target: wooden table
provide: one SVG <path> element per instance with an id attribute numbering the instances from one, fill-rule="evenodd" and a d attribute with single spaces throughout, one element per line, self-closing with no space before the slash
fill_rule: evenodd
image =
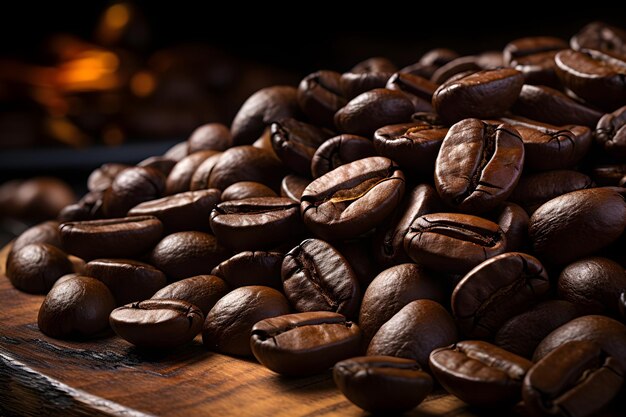
<path id="1" fill-rule="evenodd" d="M 42 334 L 37 328 L 37 315 L 43 296 L 29 295 L 14 289 L 4 274 L 6 246 L 0 254 L 0 415 L 55 416 L 98 416 L 102 415 L 135 416 L 157 415 L 170 416 L 247 416 L 254 417 L 273 416 L 362 416 L 367 414 L 346 400 L 334 385 L 330 372 L 318 376 L 297 379 L 281 377 L 252 361 L 233 358 L 207 351 L 202 345 L 199 336 L 191 345 L 167 354 L 144 354 L 116 336 L 88 342 L 71 342 L 52 339 Z M 433 395 L 407 415 L 418 416 L 474 417 L 465 404 L 454 397 L 442 393 Z"/>

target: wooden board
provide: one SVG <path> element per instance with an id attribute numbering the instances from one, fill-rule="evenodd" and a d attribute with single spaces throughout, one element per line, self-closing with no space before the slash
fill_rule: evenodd
<path id="1" fill-rule="evenodd" d="M 335 387 L 330 373 L 312 377 L 297 379 L 281 377 L 250 360 L 237 359 L 207 351 L 202 345 L 199 336 L 191 345 L 166 354 L 144 354 L 116 336 L 88 342 L 70 342 L 51 339 L 41 333 L 36 324 L 39 307 L 44 297 L 26 294 L 14 289 L 3 273 L 8 250 L 5 246 L 0 255 L 0 415 L 53 416 L 89 416 L 112 415 L 133 417 L 151 415 L 174 416 L 246 416 L 255 417 L 308 416 L 361 416 L 367 414 L 346 400 Z M 457 417 L 476 417 L 461 401 L 452 396 L 441 393 L 432 395 L 408 415 L 418 417 L 436 416 Z"/>

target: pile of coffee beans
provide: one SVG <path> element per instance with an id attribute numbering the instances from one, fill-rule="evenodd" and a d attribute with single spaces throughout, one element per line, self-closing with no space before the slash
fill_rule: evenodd
<path id="1" fill-rule="evenodd" d="M 474 407 L 516 407 L 531 416 L 588 417 L 608 408 L 623 407 L 626 364 L 626 234 L 626 68 L 626 30 L 592 22 L 567 41 L 549 37 L 530 37 L 512 41 L 501 51 L 461 57 L 451 50 L 437 48 L 402 70 L 384 58 L 370 58 L 344 73 L 322 70 L 306 76 L 298 87 L 276 86 L 259 90 L 243 104 L 230 127 L 208 123 L 162 156 L 151 157 L 135 166 L 107 164 L 94 171 L 88 179 L 89 192 L 78 203 L 65 207 L 58 220 L 37 225 L 15 240 L 7 264 L 7 275 L 17 289 L 46 295 L 37 320 L 42 332 L 54 338 L 94 338 L 111 330 L 141 349 L 173 349 L 201 335 L 206 348 L 229 355 L 254 358 L 276 373 L 299 377 L 333 370 L 334 380 L 347 398 L 370 412 L 404 411 L 415 407 L 438 385 Z"/>

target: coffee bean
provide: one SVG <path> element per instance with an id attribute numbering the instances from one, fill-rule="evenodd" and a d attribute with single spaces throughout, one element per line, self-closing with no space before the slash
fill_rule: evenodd
<path id="1" fill-rule="evenodd" d="M 384 57 L 371 57 L 360 62 L 353 66 L 349 72 L 355 73 L 378 72 L 389 72 L 393 73 L 397 70 L 396 66 L 388 59 Z"/>
<path id="2" fill-rule="evenodd" d="M 535 37 L 528 37 L 517 39 L 508 43 L 503 50 L 503 57 L 505 64 L 509 65 L 516 59 L 544 52 L 555 51 L 568 48 L 567 42 L 559 38 L 544 36 L 537 36 Z"/>
<path id="3" fill-rule="evenodd" d="M 254 251 L 243 251 L 222 262 L 213 269 L 210 273 L 221 278 L 232 288 L 236 288 L 244 286 L 257 285 L 268 286 L 282 291 L 283 288 L 281 276 L 281 268 L 284 257 L 282 253 L 276 252 Z"/>
<path id="4" fill-rule="evenodd" d="M 275 190 L 279 190 L 280 182 L 284 175 L 284 169 L 279 161 L 269 152 L 250 146 L 238 146 L 229 149 L 220 156 L 210 173 L 208 184 L 210 188 L 216 188 L 223 190 L 234 183 L 242 181 L 255 181 L 266 185 Z"/>
<path id="5" fill-rule="evenodd" d="M 224 201 L 239 200 L 247 198 L 260 197 L 277 197 L 277 194 L 270 188 L 263 184 L 252 181 L 240 181 L 242 182 L 237 182 L 231 185 L 224 190 L 221 195 L 221 200 Z"/>
<path id="6" fill-rule="evenodd" d="M 328 139 L 317 148 L 311 160 L 311 165 L 310 172 L 315 179 L 337 168 L 342 165 L 364 158 L 376 156 L 376 151 L 372 142 L 368 139 L 360 136 L 345 134 Z"/>
<path id="7" fill-rule="evenodd" d="M 221 154 L 219 152 L 211 150 L 205 150 L 203 151 L 195 152 L 184 158 L 173 167 L 168 176 L 166 181 L 165 194 L 170 195 L 179 193 L 189 191 L 192 177 L 201 164 L 207 159 L 212 156 Z M 212 159 L 216 161 L 218 159 Z"/>
<path id="8" fill-rule="evenodd" d="M 442 84 L 450 79 L 454 76 L 463 72 L 477 72 L 481 70 L 490 70 L 499 68 L 504 66 L 502 52 L 487 52 L 477 55 L 457 57 L 437 68 L 429 79 L 436 84 Z"/>
<path id="9" fill-rule="evenodd" d="M 122 217 L 126 215 L 129 209 L 142 202 L 155 199 L 162 196 L 165 188 L 165 178 L 162 173 L 152 168 L 132 167 L 124 170 L 118 174 L 112 182 L 110 187 L 105 191 L 103 201 L 103 211 L 106 217 Z"/>
<path id="10" fill-rule="evenodd" d="M 597 21 L 588 24 L 570 39 L 570 44 L 573 49 L 579 51 L 587 49 L 594 49 L 609 52 L 614 52 L 626 55 L 626 32 L 622 29 Z"/>
<path id="11" fill-rule="evenodd" d="M 209 123 L 199 127 L 194 130 L 187 141 L 188 143 L 188 151 L 190 155 L 200 151 L 210 150 L 217 151 L 224 151 L 232 145 L 232 136 L 228 127 L 220 123 Z"/>
<path id="12" fill-rule="evenodd" d="M 204 318 L 202 312 L 195 306 L 187 302 L 178 300 L 147 300 L 119 307 L 110 313 L 110 323 L 112 328 L 119 336 L 137 347 L 147 349 L 172 349 L 188 343 L 200 332 Z"/>
<path id="13" fill-rule="evenodd" d="M 142 167 L 154 169 L 160 172 L 166 178 L 177 163 L 177 161 L 161 156 L 153 156 L 143 160 L 137 164 L 138 167 Z"/>
<path id="14" fill-rule="evenodd" d="M 220 278 L 214 275 L 199 275 L 175 282 L 162 288 L 154 294 L 151 298 L 157 300 L 164 300 L 169 299 L 185 301 L 199 308 L 205 316 L 217 302 L 221 298 L 228 292 L 228 285 Z"/>
<path id="15" fill-rule="evenodd" d="M 626 156 L 626 106 L 616 109 L 613 113 L 605 114 L 598 122 L 595 132 L 595 136 L 598 143 L 611 155 L 623 160 Z"/>
<path id="16" fill-rule="evenodd" d="M 343 96 L 340 87 L 341 74 L 333 71 L 328 71 L 322 70 L 311 74 L 304 78 L 300 83 L 298 89 L 297 97 L 300 107 L 307 117 L 313 122 L 328 128 L 334 128 L 334 123 L 333 118 L 335 113 L 348 102 Z"/>
<path id="17" fill-rule="evenodd" d="M 57 279 L 66 274 L 73 272 L 73 266 L 69 259 L 67 254 L 60 249 L 47 243 L 35 243 L 24 246 L 17 250 L 10 252 L 6 262 L 6 275 L 9 279 L 15 288 L 19 289 L 26 292 L 36 294 L 45 294 L 50 290 Z"/>
<path id="18" fill-rule="evenodd" d="M 352 268 L 356 276 L 361 292 L 365 290 L 376 276 L 383 269 L 373 257 L 371 248 L 372 244 L 371 239 L 365 238 L 353 239 L 341 242 L 336 242 L 336 247 L 339 251 L 346 259 Z"/>
<path id="19" fill-rule="evenodd" d="M 433 382 L 429 374 L 421 370 L 418 364 L 414 360 L 385 356 L 363 356 L 344 360 L 336 364 L 333 369 L 333 378 L 340 391 L 352 402 L 364 410 L 374 413 L 397 413 L 409 410 L 421 403 L 432 390 Z"/>
<path id="20" fill-rule="evenodd" d="M 390 77 L 385 88 L 392 90 L 404 91 L 403 92 L 424 101 L 426 101 L 429 106 L 432 99 L 433 94 L 438 87 L 438 85 L 418 75 L 399 72 Z M 418 111 L 432 111 L 432 107 L 428 110 L 415 110 Z"/>
<path id="21" fill-rule="evenodd" d="M 393 73 L 387 72 L 363 72 L 357 73 L 349 72 L 341 75 L 340 80 L 340 88 L 343 96 L 348 100 L 350 100 L 357 96 L 370 90 L 384 88 Z"/>
<path id="22" fill-rule="evenodd" d="M 281 182 L 281 188 L 280 192 L 281 196 L 291 199 L 293 201 L 299 202 L 303 192 L 311 181 L 308 179 L 296 175 L 290 174 L 285 176 Z"/>
<path id="23" fill-rule="evenodd" d="M 514 203 L 509 202 L 505 202 L 491 213 L 491 217 L 498 225 L 502 230 L 506 239 L 506 252 L 521 251 L 527 247 L 529 217 L 522 207 Z"/>
<path id="24" fill-rule="evenodd" d="M 13 242 L 10 251 L 15 252 L 28 245 L 38 243 L 44 243 L 59 248 L 62 246 L 59 230 L 59 222 L 50 220 L 52 221 L 43 222 L 29 228 L 20 234 Z"/>
<path id="25" fill-rule="evenodd" d="M 189 183 L 187 188 L 192 191 L 193 191 L 211 188 L 209 183 L 210 179 L 210 175 L 224 153 L 212 151 L 202 151 L 202 153 L 207 152 L 212 152 L 212 155 L 202 160 L 193 173 L 190 178 Z"/>
<path id="26" fill-rule="evenodd" d="M 108 188 L 119 173 L 129 167 L 129 165 L 116 163 L 106 163 L 91 172 L 87 180 L 87 186 L 89 191 L 104 192 Z"/>
<path id="27" fill-rule="evenodd" d="M 360 328 L 340 314 L 329 312 L 307 312 L 284 315 L 265 319 L 258 322 L 253 326 L 251 335 L 250 344 L 253 354 L 259 362 L 276 373 L 293 376 L 302 376 L 321 373 L 332 367 L 336 362 L 353 356 L 359 352 L 361 333 Z"/>

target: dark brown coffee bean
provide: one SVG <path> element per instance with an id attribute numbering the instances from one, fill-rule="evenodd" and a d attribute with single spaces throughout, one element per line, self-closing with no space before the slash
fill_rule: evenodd
<path id="1" fill-rule="evenodd" d="M 383 157 L 371 157 L 351 162 L 336 169 L 315 180 L 307 186 L 301 197 L 301 213 L 307 228 L 317 235 L 327 240 L 352 238 L 366 232 L 384 220 L 399 205 L 404 192 L 404 175 L 391 160 Z"/>
<path id="2" fill-rule="evenodd" d="M 521 395 L 521 388 L 524 377 L 532 365 L 530 361 L 484 341 L 462 341 L 451 346 L 438 349 L 432 352 L 430 356 L 430 368 L 438 381 L 443 385 L 446 390 L 471 405 L 492 407 L 513 404 L 519 400 Z"/>
<path id="3" fill-rule="evenodd" d="M 560 196 L 548 201 L 537 209 L 530 218 L 529 235 L 535 252 L 540 259 L 553 263 L 560 264 L 568 263 L 601 249 L 619 238 L 626 226 L 626 204 L 622 195 L 614 189 L 608 188 L 595 188 L 576 191 Z"/>
<path id="4" fill-rule="evenodd" d="M 290 313 L 288 302 L 282 294 L 274 289 L 262 286 L 248 286 L 235 289 L 227 294 L 218 301 L 206 317 L 202 333 L 203 343 L 208 349 L 231 355 L 242 356 L 252 356 L 250 341 L 251 332 L 254 324 L 264 319 L 284 315 Z"/>
<path id="5" fill-rule="evenodd" d="M 589 174 L 593 181 L 600 186 L 617 186 L 622 178 L 626 175 L 626 164 L 612 164 L 608 165 L 600 165 L 592 167 Z"/>
<path id="6" fill-rule="evenodd" d="M 367 356 L 383 355 L 414 359 L 425 369 L 428 365 L 428 357 L 433 350 L 440 347 L 449 345 L 457 341 L 457 330 L 454 321 L 447 311 L 438 303 L 431 300 L 422 299 L 413 301 L 405 306 L 382 326 L 374 336 L 367 350 Z"/>
<path id="7" fill-rule="evenodd" d="M 512 106 L 519 94 L 525 79 L 521 73 L 513 69 L 507 69 L 488 70 L 480 71 L 454 81 L 448 81 L 440 86 L 433 95 L 433 106 L 442 119 L 451 124 L 466 118 L 479 118 L 486 119 L 499 117 Z"/>
<path id="8" fill-rule="evenodd" d="M 9 279 L 15 288 L 29 293 L 40 294 L 44 294 L 48 292 L 56 280 L 66 274 L 73 272 L 73 266 L 69 259 L 67 254 L 60 249 L 47 243 L 34 243 L 24 246 L 16 251 L 11 251 L 6 262 L 6 275 Z"/>
<path id="9" fill-rule="evenodd" d="M 276 373 L 293 376 L 303 376 L 325 372 L 339 361 L 357 355 L 360 347 L 361 335 L 360 328 L 340 314 L 329 312 L 307 312 L 285 315 L 265 319 L 258 322 L 253 326 L 250 343 L 253 354 L 260 363 Z"/>
<path id="10" fill-rule="evenodd" d="M 298 175 L 289 174 L 282 179 L 281 185 L 280 196 L 288 198 L 294 201 L 299 202 L 303 192 L 311 181 L 307 178 L 296 176 Z"/>
<path id="11" fill-rule="evenodd" d="M 162 173 L 164 176 L 166 178 L 177 163 L 177 161 L 161 156 L 153 156 L 143 160 L 137 164 L 138 167 L 142 167 L 154 169 Z"/>
<path id="12" fill-rule="evenodd" d="M 184 158 L 175 165 L 168 176 L 166 182 L 165 194 L 170 195 L 179 193 L 189 191 L 191 183 L 192 177 L 200 165 L 208 158 L 215 155 L 219 155 L 219 152 L 211 150 L 204 150 L 192 154 Z"/>
<path id="13" fill-rule="evenodd" d="M 59 228 L 64 249 L 70 253 L 86 260 L 98 258 L 135 257 L 148 252 L 159 240 L 162 236 L 163 230 L 163 225 L 157 218 L 150 216 L 137 216 L 124 218 L 62 223 Z"/>
<path id="14" fill-rule="evenodd" d="M 619 393 L 624 381 L 624 370 L 611 355 L 604 351 L 598 344 L 587 341 L 572 341 L 562 345 L 542 359 L 529 370 L 524 380 L 522 393 L 524 400 L 524 404 L 532 416 L 544 416 L 585 417 L 594 415 L 608 405 Z"/>
<path id="15" fill-rule="evenodd" d="M 335 114 L 334 118 L 335 124 L 339 131 L 367 137 L 371 137 L 378 128 L 391 124 L 407 122 L 414 111 L 414 107 L 410 100 L 401 92 L 381 88 L 368 91 L 356 97 L 349 102 Z"/>
<path id="16" fill-rule="evenodd" d="M 481 70 L 490 70 L 499 68 L 504 66 L 503 57 L 501 52 L 491 51 L 477 55 L 457 57 L 442 65 L 434 71 L 430 78 L 431 81 L 437 84 L 442 84 L 450 79 L 454 76 L 463 72 L 477 72 Z"/>
<path id="17" fill-rule="evenodd" d="M 116 163 L 105 163 L 90 174 L 87 181 L 87 186 L 89 191 L 104 192 L 108 188 L 119 173 L 125 169 L 130 167 L 129 165 Z"/>
<path id="18" fill-rule="evenodd" d="M 519 58 L 528 56 L 544 52 L 555 51 L 569 48 L 567 42 L 559 38 L 544 36 L 536 36 L 534 37 L 528 37 L 517 39 L 508 43 L 503 50 L 503 57 L 505 65 L 511 65 L 511 63 Z"/>
<path id="19" fill-rule="evenodd" d="M 341 392 L 353 403 L 365 410 L 374 413 L 398 413 L 410 410 L 422 402 L 432 390 L 433 382 L 429 374 L 421 370 L 418 364 L 414 360 L 385 356 L 363 356 L 344 360 L 336 364 L 333 369 L 333 376 L 335 383 Z"/>
<path id="20" fill-rule="evenodd" d="M 350 72 L 354 73 L 373 72 L 389 72 L 393 73 L 397 70 L 396 66 L 388 59 L 384 57 L 371 57 L 360 62 L 353 66 Z"/>
<path id="21" fill-rule="evenodd" d="M 60 248 L 62 245 L 59 230 L 59 222 L 50 220 L 50 221 L 43 222 L 31 227 L 18 236 L 13 242 L 11 247 L 11 251 L 15 252 L 28 245 L 36 243 L 45 243 Z"/>
<path id="22" fill-rule="evenodd" d="M 205 316 L 217 302 L 220 299 L 229 291 L 228 286 L 222 279 L 214 275 L 198 275 L 198 276 L 187 278 L 173 283 L 162 288 L 150 298 L 158 300 L 171 299 L 185 301 L 199 308 Z"/>
<path id="23" fill-rule="evenodd" d="M 349 318 L 356 316 L 360 298 L 360 291 L 356 277 L 350 266 L 343 256 L 331 245 L 321 240 L 315 239 L 307 239 L 286 254 L 282 264 L 281 273 L 285 293 L 295 310 L 302 312 L 317 311 L 330 311 L 339 313 Z"/>
<path id="24" fill-rule="evenodd" d="M 166 157 L 174 160 L 179 161 L 185 157 L 189 154 L 188 149 L 188 145 L 187 141 L 183 141 L 174 145 L 162 155 Z"/>
<path id="25" fill-rule="evenodd" d="M 109 290 L 102 282 L 90 277 L 77 275 L 66 278 L 54 285 L 48 293 L 39 310 L 37 322 L 40 331 L 46 335 L 54 338 L 63 339 L 83 338 L 97 335 L 109 327 L 109 315 L 115 307 L 115 301 Z"/>
<path id="26" fill-rule="evenodd" d="M 241 181 L 231 185 L 224 190 L 221 195 L 221 200 L 224 201 L 238 200 L 257 197 L 277 197 L 277 194 L 272 189 L 265 185 L 254 181 Z"/>
<path id="27" fill-rule="evenodd" d="M 418 75 L 398 72 L 394 74 L 388 81 L 386 87 L 391 90 L 397 90 L 418 98 L 422 101 L 426 101 L 429 106 L 432 99 L 432 96 L 437 89 L 438 85 Z M 418 111 L 433 111 L 431 106 L 430 110 L 415 110 Z"/>
<path id="28" fill-rule="evenodd" d="M 150 349 L 172 349 L 188 343 L 201 331 L 204 318 L 202 312 L 195 306 L 187 302 L 178 300 L 146 300 L 120 307 L 112 311 L 110 315 L 110 325 L 117 335 L 139 348 Z"/>
<path id="29" fill-rule="evenodd" d="M 126 215 L 129 209 L 142 202 L 162 197 L 165 187 L 165 178 L 162 173 L 152 168 L 132 167 L 124 170 L 118 174 L 104 194 L 103 205 L 103 210 L 106 217 L 122 217 Z"/>
<path id="30" fill-rule="evenodd" d="M 532 358 L 534 351 L 541 341 L 552 331 L 580 315 L 575 305 L 569 302 L 562 300 L 549 300 L 544 302 L 540 303 L 526 311 L 513 317 L 503 324 L 497 332 L 494 339 L 494 343 L 498 346 L 513 353 L 529 359 Z"/>
<path id="31" fill-rule="evenodd" d="M 407 123 L 385 126 L 375 131 L 373 143 L 378 153 L 395 161 L 409 173 L 414 172 L 431 175 L 435 165 L 436 158 L 444 138 L 449 130 L 444 125 L 419 122 L 415 123 Z"/>
<path id="32" fill-rule="evenodd" d="M 319 146 L 312 157 L 310 170 L 313 178 L 317 178 L 337 168 L 342 165 L 361 159 L 369 157 L 376 156 L 376 151 L 372 142 L 368 139 L 360 136 L 345 134 L 329 139 Z"/>
<path id="33" fill-rule="evenodd" d="M 224 151 L 232 145 L 232 137 L 228 127 L 220 123 L 209 123 L 199 127 L 194 130 L 187 141 L 189 155 L 201 151 L 208 150 L 219 151 Z"/>
<path id="34" fill-rule="evenodd" d="M 281 180 L 284 176 L 284 169 L 279 161 L 269 152 L 250 146 L 239 146 L 231 148 L 224 152 L 211 170 L 208 185 L 212 188 L 216 188 L 223 190 L 234 183 L 242 181 L 255 181 L 266 185 L 275 190 L 279 189 Z"/>
<path id="35" fill-rule="evenodd" d="M 231 126 L 232 139 L 234 145 L 243 145 L 252 144 L 263 132 L 263 130 L 273 122 L 286 118 L 296 116 L 299 112 L 296 88 L 289 86 L 274 86 L 261 89 L 249 97 L 242 105 L 234 119 Z"/>
<path id="36" fill-rule="evenodd" d="M 222 262 L 213 269 L 210 273 L 221 278 L 232 288 L 236 288 L 244 286 L 257 285 L 268 286 L 282 291 L 283 288 L 281 276 L 281 268 L 284 256 L 283 254 L 278 252 L 253 251 L 243 251 Z"/>
<path id="37" fill-rule="evenodd" d="M 526 248 L 528 240 L 528 231 L 529 217 L 522 207 L 514 203 L 509 202 L 505 202 L 491 213 L 493 219 L 503 231 L 506 239 L 506 252 L 519 251 Z"/>
<path id="38" fill-rule="evenodd" d="M 528 37 L 515 40 L 506 45 L 503 51 L 503 56 L 505 64 L 523 73 L 526 84 L 543 85 L 558 87 L 560 83 L 555 71 L 555 66 L 554 57 L 559 50 L 567 49 L 568 45 L 564 40 L 558 38 L 542 36 L 536 37 Z"/>
<path id="39" fill-rule="evenodd" d="M 348 100 L 350 100 L 359 95 L 368 91 L 379 88 L 384 88 L 393 73 L 387 72 L 365 72 L 357 73 L 349 72 L 341 75 L 340 82 L 340 88 L 343 96 Z"/>
<path id="40" fill-rule="evenodd" d="M 407 263 L 391 267 L 378 274 L 365 291 L 361 305 L 358 321 L 362 331 L 365 341 L 369 342 L 383 324 L 389 320 L 408 303 L 418 299 L 429 299 L 442 303 L 446 297 L 442 286 L 434 277 L 415 264 Z"/>
<path id="41" fill-rule="evenodd" d="M 383 269 L 376 261 L 372 253 L 372 244 L 371 239 L 365 238 L 353 239 L 335 243 L 337 249 L 346 259 L 352 268 L 359 283 L 359 287 L 362 293 L 366 289 L 379 272 Z"/>
<path id="42" fill-rule="evenodd" d="M 595 49 L 607 52 L 614 52 L 626 55 L 626 31 L 617 27 L 609 25 L 605 23 L 596 21 L 588 24 L 570 39 L 571 48 L 575 50 Z"/>
<path id="43" fill-rule="evenodd" d="M 471 338 L 490 339 L 503 324 L 512 317 L 523 312 L 543 298 L 550 289 L 550 284 L 547 274 L 539 260 L 529 255 L 517 252 L 509 252 L 487 260 L 477 266 L 464 277 L 457 285 L 452 295 L 451 304 L 453 314 L 460 328 L 465 335 Z"/>
<path id="44" fill-rule="evenodd" d="M 224 153 L 213 151 L 201 151 L 204 152 L 215 152 L 210 156 L 202 160 L 192 175 L 189 182 L 188 189 L 193 191 L 211 188 L 210 185 L 210 175 Z"/>
<path id="45" fill-rule="evenodd" d="M 622 159 L 622 160 L 626 158 L 626 105 L 616 110 L 612 113 L 606 114 L 600 119 L 596 127 L 595 136 L 598 143 L 612 156 Z"/>
<path id="46" fill-rule="evenodd" d="M 109 289 L 113 295 L 117 305 L 124 305 L 133 302 L 144 300 L 149 298 L 157 291 L 165 286 L 167 281 L 165 274 L 159 270 L 148 264 L 142 262 L 125 259 L 97 259 L 87 263 L 83 273 L 88 276 L 95 278 L 104 283 Z"/>
<path id="47" fill-rule="evenodd" d="M 494 208 L 508 197 L 515 187 L 521 174 L 524 162 L 524 147 L 521 137 L 514 127 L 508 124 L 489 124 L 477 119 L 465 119 L 452 126 L 443 141 L 437 157 L 435 171 L 435 183 L 438 193 L 445 202 L 461 211 L 477 213 L 488 211 Z"/>
<path id="48" fill-rule="evenodd" d="M 436 213 L 422 216 L 414 221 L 404 239 L 404 249 L 411 259 L 427 267 L 437 270 L 456 273 L 465 273 L 480 263 L 505 251 L 507 247 L 506 238 L 501 228 L 496 224 L 488 220 L 468 214 Z"/>
<path id="49" fill-rule="evenodd" d="M 336 112 L 348 102 L 343 96 L 340 87 L 341 74 L 333 71 L 328 71 L 322 70 L 311 74 L 304 78 L 300 83 L 298 89 L 297 97 L 300 107 L 307 117 L 314 123 L 330 128 L 334 127 L 333 117 Z"/>

